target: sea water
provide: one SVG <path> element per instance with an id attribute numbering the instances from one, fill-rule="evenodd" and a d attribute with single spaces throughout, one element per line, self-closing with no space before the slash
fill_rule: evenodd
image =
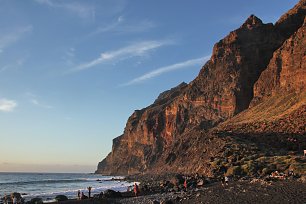
<path id="1" fill-rule="evenodd" d="M 133 184 L 128 182 L 120 180 L 124 177 L 116 177 L 104 176 L 93 174 L 60 173 L 0 173 L 0 198 L 2 198 L 5 194 L 10 195 L 10 193 L 15 192 L 21 193 L 23 198 L 26 200 L 30 200 L 31 198 L 38 197 L 43 198 L 43 200 L 53 200 L 56 195 L 65 195 L 69 198 L 72 199 L 77 197 L 77 191 L 79 190 L 86 195 L 88 195 L 87 187 L 92 186 L 91 195 L 98 194 L 103 191 L 110 189 L 118 191 L 126 191 L 128 187 Z"/>

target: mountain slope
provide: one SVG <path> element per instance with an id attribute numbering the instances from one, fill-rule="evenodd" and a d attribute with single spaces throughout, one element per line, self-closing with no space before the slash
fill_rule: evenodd
<path id="1" fill-rule="evenodd" d="M 268 118 L 272 123 L 286 117 L 299 117 L 297 124 L 290 133 L 305 135 L 305 131 L 301 124 L 305 124 L 305 96 L 304 92 L 305 66 L 305 27 L 303 23 L 305 15 L 305 0 L 302 0 L 275 24 L 264 24 L 260 19 L 253 15 L 248 18 L 242 26 L 215 44 L 211 58 L 202 68 L 197 78 L 189 84 L 182 84 L 162 94 L 158 98 L 151 106 L 134 112 L 129 118 L 123 135 L 114 139 L 112 151 L 98 166 L 96 173 L 110 174 L 160 173 L 165 171 L 180 172 L 197 172 L 212 175 L 218 171 L 217 165 L 212 165 L 216 158 L 223 159 L 228 156 L 226 152 L 236 152 L 235 161 L 240 160 L 239 155 L 246 155 L 263 150 L 258 147 L 264 143 L 265 129 L 259 143 L 250 142 L 238 131 L 243 127 L 255 127 L 255 120 Z M 280 90 L 286 90 L 286 94 L 272 94 Z M 279 132 L 272 125 L 269 132 Z M 244 133 L 251 132 L 246 128 Z M 280 58 L 284 63 L 280 64 Z M 267 112 L 271 114 L 262 115 Z M 269 103 L 270 99 L 274 103 Z M 248 109 L 251 104 L 252 108 Z"/>

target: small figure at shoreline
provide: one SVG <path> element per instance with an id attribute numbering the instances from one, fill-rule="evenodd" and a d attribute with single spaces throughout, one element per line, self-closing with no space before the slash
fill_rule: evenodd
<path id="1" fill-rule="evenodd" d="M 134 191 L 135 197 L 137 197 L 139 193 L 139 188 L 136 182 L 134 184 Z"/>
<path id="2" fill-rule="evenodd" d="M 91 191 L 92 187 L 90 185 L 88 188 L 87 186 L 88 192 L 88 196 L 90 199 L 91 195 Z"/>
<path id="3" fill-rule="evenodd" d="M 8 198 L 6 194 L 4 194 L 4 204 L 8 204 Z"/>
<path id="4" fill-rule="evenodd" d="M 79 189 L 77 193 L 78 200 L 82 199 L 81 198 L 81 193 Z"/>
<path id="5" fill-rule="evenodd" d="M 88 198 L 82 191 L 81 194 L 81 200 L 87 199 Z"/>
<path id="6" fill-rule="evenodd" d="M 13 202 L 13 204 L 17 204 L 17 200 L 16 196 L 14 196 L 13 192 L 11 195 L 11 198 Z"/>

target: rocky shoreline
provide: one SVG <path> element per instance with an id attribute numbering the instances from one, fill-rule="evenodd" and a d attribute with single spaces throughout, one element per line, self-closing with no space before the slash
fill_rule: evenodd
<path id="1" fill-rule="evenodd" d="M 157 204 L 186 203 L 306 203 L 306 179 L 305 175 L 300 176 L 280 177 L 274 177 L 268 176 L 264 178 L 251 178 L 243 177 L 239 179 L 235 178 L 231 178 L 228 184 L 221 183 L 220 179 L 203 177 L 199 175 L 185 176 L 178 174 L 167 174 L 165 175 L 136 175 L 125 178 L 125 180 L 134 181 L 136 180 L 140 182 L 139 186 L 140 190 L 139 196 L 135 197 L 133 190 L 120 193 L 112 190 L 108 190 L 94 195 L 91 199 L 77 200 L 70 200 L 66 199 L 62 196 L 58 196 L 57 202 L 47 202 L 50 203 L 59 203 L 68 204 L 72 203 L 89 204 L 102 204 L 106 203 L 115 204 L 130 204 L 134 203 L 141 204 Z M 35 203 L 44 203 L 38 198 L 27 202 L 28 204 Z"/>

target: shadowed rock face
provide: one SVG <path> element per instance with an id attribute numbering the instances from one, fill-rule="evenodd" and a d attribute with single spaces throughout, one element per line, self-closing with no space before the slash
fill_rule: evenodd
<path id="1" fill-rule="evenodd" d="M 306 18 L 304 24 L 288 39 L 284 43 L 278 50 L 274 52 L 273 56 L 267 68 L 261 75 L 259 79 L 256 83 L 254 87 L 254 98 L 252 102 L 251 106 L 253 106 L 265 98 L 270 96 L 275 95 L 281 92 L 294 92 L 299 93 L 305 91 L 306 67 L 306 39 L 305 35 L 306 25 Z"/>
<path id="2" fill-rule="evenodd" d="M 242 26 L 215 44 L 211 58 L 202 68 L 197 78 L 189 84 L 183 83 L 176 87 L 161 94 L 152 105 L 144 109 L 135 111 L 128 120 L 123 134 L 113 140 L 112 152 L 99 164 L 96 173 L 124 175 L 142 172 L 147 173 L 167 171 L 180 172 L 200 172 L 208 175 L 212 173 L 206 164 L 210 157 L 220 154 L 220 150 L 230 141 L 211 133 L 210 129 L 222 122 L 229 119 L 248 108 L 252 100 L 252 104 L 259 103 L 265 96 L 269 96 L 278 87 L 300 91 L 304 89 L 305 69 L 305 28 L 301 19 L 305 13 L 305 1 L 303 0 L 279 20 L 276 25 L 263 23 L 260 19 L 253 15 L 248 18 Z M 229 132 L 228 127 L 233 127 L 228 125 L 223 129 Z M 253 97 L 255 90 L 255 100 Z"/>
<path id="3" fill-rule="evenodd" d="M 300 0 L 298 4 L 293 7 L 295 8 L 293 8 L 283 15 L 281 17 L 276 23 L 275 26 L 279 33 L 280 32 L 286 39 L 288 38 L 303 24 L 306 12 L 306 0 Z"/>

